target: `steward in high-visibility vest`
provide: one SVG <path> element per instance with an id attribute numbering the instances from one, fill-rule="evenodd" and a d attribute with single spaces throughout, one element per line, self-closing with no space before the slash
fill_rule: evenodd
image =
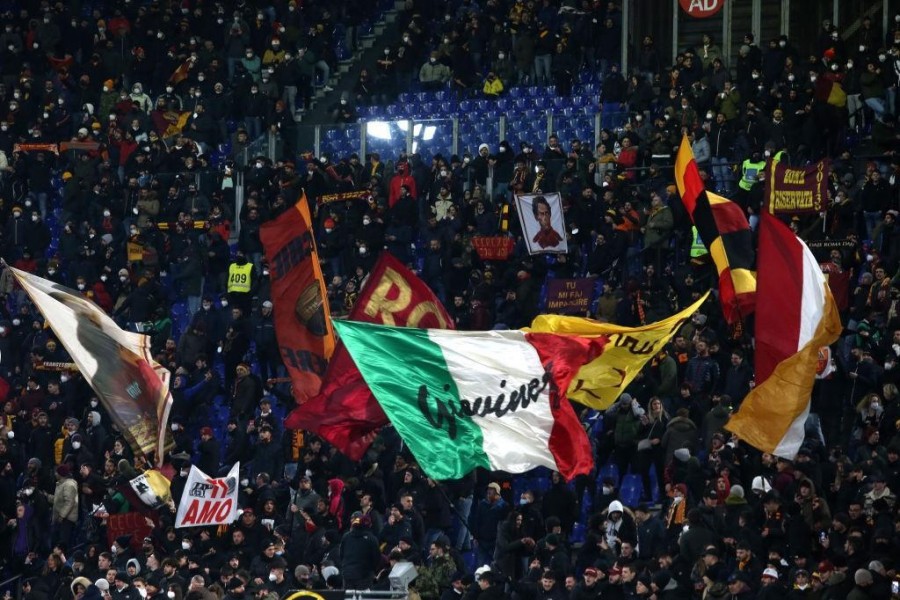
<path id="1" fill-rule="evenodd" d="M 242 309 L 245 315 L 249 314 L 251 306 L 252 292 L 254 288 L 255 276 L 253 263 L 249 262 L 243 253 L 238 253 L 234 262 L 230 264 L 228 272 L 227 289 L 230 303 Z"/>
<path id="2" fill-rule="evenodd" d="M 703 257 L 709 253 L 707 248 L 700 236 L 696 226 L 692 226 L 692 241 L 690 249 L 690 255 L 691 259 L 697 259 Z"/>
<path id="3" fill-rule="evenodd" d="M 759 182 L 759 174 L 765 169 L 766 163 L 761 158 L 759 152 L 754 152 L 751 158 L 745 159 L 742 165 L 742 175 L 738 185 L 743 190 L 747 192 L 751 191 L 755 185 Z"/>

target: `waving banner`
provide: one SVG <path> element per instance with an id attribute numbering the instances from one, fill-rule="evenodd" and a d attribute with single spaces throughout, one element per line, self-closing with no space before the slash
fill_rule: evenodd
<path id="1" fill-rule="evenodd" d="M 240 463 L 235 463 L 225 478 L 212 478 L 192 465 L 179 505 L 175 524 L 175 528 L 216 525 L 229 525 L 238 518 L 238 487 Z"/>
<path id="2" fill-rule="evenodd" d="M 122 330 L 102 309 L 76 291 L 12 267 L 8 267 L 41 313 L 85 379 L 90 385 L 135 453 L 155 456 L 160 465 L 167 445 L 165 426 L 172 403 L 172 397 L 168 390 L 170 372 L 154 361 L 150 351 L 150 342 L 147 336 Z"/>

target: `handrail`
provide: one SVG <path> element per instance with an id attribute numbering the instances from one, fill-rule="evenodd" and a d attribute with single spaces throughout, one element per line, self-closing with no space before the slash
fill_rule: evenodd
<path id="1" fill-rule="evenodd" d="M 0 590 L 5 588 L 14 582 L 18 581 L 15 586 L 15 590 L 12 596 L 17 600 L 21 600 L 22 596 L 22 580 L 24 576 L 23 574 L 18 574 L 0 583 Z"/>

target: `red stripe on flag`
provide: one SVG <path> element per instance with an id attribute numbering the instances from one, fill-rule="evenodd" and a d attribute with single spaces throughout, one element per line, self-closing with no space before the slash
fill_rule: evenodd
<path id="1" fill-rule="evenodd" d="M 803 249 L 794 233 L 776 217 L 763 210 L 759 230 L 759 263 L 764 266 L 763 277 L 758 278 L 757 289 L 755 371 L 757 385 L 765 382 L 779 363 L 797 353 L 800 327 L 803 286 Z"/>
<path id="2" fill-rule="evenodd" d="M 606 342 L 605 338 L 588 338 L 537 333 L 528 333 L 525 338 L 536 350 L 545 369 L 549 369 L 555 388 L 551 390 L 551 406 L 554 417 L 554 424 L 548 445 L 561 475 L 570 480 L 580 474 L 589 474 L 593 467 L 593 458 L 590 442 L 571 404 L 565 395 L 571 381 L 582 366 L 600 355 Z"/>

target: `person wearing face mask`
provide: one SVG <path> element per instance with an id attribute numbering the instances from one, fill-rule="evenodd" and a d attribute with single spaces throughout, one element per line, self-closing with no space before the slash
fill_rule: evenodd
<path id="1" fill-rule="evenodd" d="M 4 253 L 7 260 L 15 261 L 21 257 L 23 252 L 28 245 L 28 222 L 23 216 L 23 208 L 18 205 L 14 205 L 11 212 L 13 219 L 8 219 L 4 227 L 4 234 L 3 238 L 4 248 Z"/>
<path id="2" fill-rule="evenodd" d="M 260 136 L 262 132 L 264 118 L 267 116 L 271 106 L 268 98 L 260 92 L 259 83 L 255 81 L 249 86 L 249 94 L 247 94 L 241 99 L 244 109 L 244 119 L 249 139 L 254 140 Z"/>
<path id="3" fill-rule="evenodd" d="M 451 75 L 450 68 L 445 64 L 441 62 L 437 51 L 431 53 L 427 62 L 420 67 L 419 72 L 419 80 L 423 89 L 436 91 L 443 88 L 450 79 Z"/>
<path id="4" fill-rule="evenodd" d="M 333 121 L 337 123 L 351 123 L 356 121 L 358 116 L 354 107 L 351 102 L 348 93 L 343 93 L 339 99 L 329 108 L 329 113 Z"/>

